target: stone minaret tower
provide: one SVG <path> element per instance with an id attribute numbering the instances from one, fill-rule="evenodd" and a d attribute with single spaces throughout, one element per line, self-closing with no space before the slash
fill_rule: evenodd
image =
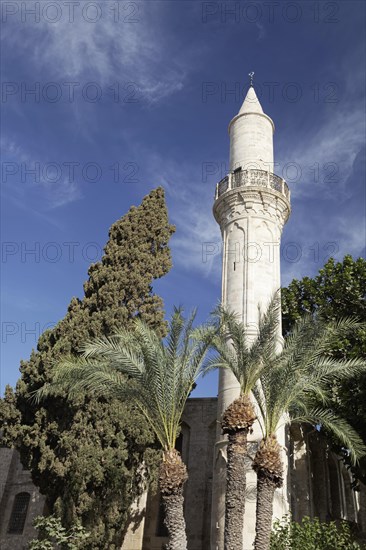
<path id="1" fill-rule="evenodd" d="M 273 173 L 274 160 L 273 143 L 274 123 L 263 111 L 254 89 L 251 85 L 240 111 L 229 124 L 230 146 L 230 173 L 218 183 L 213 211 L 216 220 L 220 225 L 223 245 L 222 282 L 222 301 L 225 306 L 237 313 L 247 327 L 249 334 L 255 337 L 258 318 L 258 306 L 265 310 L 274 291 L 280 288 L 280 242 L 282 230 L 290 214 L 290 193 L 284 180 Z M 211 540 L 211 550 L 223 550 L 226 460 L 226 439 L 221 435 L 220 422 L 224 410 L 239 394 L 239 385 L 232 373 L 222 370 L 219 379 L 218 410 L 218 425 L 214 458 L 214 465 Z M 255 532 L 255 498 L 256 476 L 248 463 L 247 486 L 248 493 L 246 505 L 243 550 L 251 550 Z M 286 478 L 286 471 L 284 487 L 276 492 L 273 515 L 279 517 L 288 512 Z M 256 422 L 256 428 L 249 438 L 249 453 L 254 456 L 256 443 L 262 436 Z M 281 445 L 286 446 L 285 433 L 284 428 L 278 436 Z M 286 465 L 286 453 L 284 449 L 284 462 Z"/>

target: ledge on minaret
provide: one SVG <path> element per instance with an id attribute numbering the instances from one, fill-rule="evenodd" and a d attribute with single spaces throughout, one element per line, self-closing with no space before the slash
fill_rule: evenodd
<path id="1" fill-rule="evenodd" d="M 264 114 L 260 103 L 253 87 L 251 86 L 248 91 L 239 113 L 239 114 L 252 113 L 257 113 Z"/>

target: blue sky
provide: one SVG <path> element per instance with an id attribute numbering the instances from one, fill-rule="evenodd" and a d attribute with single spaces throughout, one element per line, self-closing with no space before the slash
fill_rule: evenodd
<path id="1" fill-rule="evenodd" d="M 63 317 L 72 296 L 80 296 L 89 264 L 100 257 L 110 225 L 154 187 L 165 186 L 170 219 L 178 228 L 171 242 L 174 267 L 154 288 L 163 296 L 168 314 L 174 304 L 183 304 L 187 310 L 198 304 L 200 320 L 204 320 L 220 296 L 220 253 L 203 259 L 203 243 L 216 243 L 220 249 L 220 233 L 211 213 L 215 183 L 226 174 L 229 148 L 227 125 L 240 107 L 248 87 L 248 72 L 255 71 L 255 87 L 265 112 L 275 121 L 275 172 L 287 180 L 292 192 L 292 214 L 282 237 L 282 284 L 318 271 L 331 254 L 341 260 L 346 253 L 365 256 L 365 184 L 364 119 L 365 55 L 365 2 L 286 2 L 112 1 L 63 3 L 2 1 L 2 115 L 1 132 L 2 168 L 2 350 L 1 387 L 17 382 L 20 358 L 28 358 L 40 332 Z M 195 396 L 216 396 L 215 374 L 199 382 Z"/>

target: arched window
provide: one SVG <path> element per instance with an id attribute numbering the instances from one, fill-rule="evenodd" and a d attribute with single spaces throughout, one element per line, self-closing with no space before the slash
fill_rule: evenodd
<path id="1" fill-rule="evenodd" d="M 14 501 L 7 532 L 10 534 L 22 534 L 24 529 L 30 498 L 30 494 L 26 492 L 21 492 L 16 495 Z"/>
<path id="2" fill-rule="evenodd" d="M 345 464 L 340 464 L 342 479 L 343 477 L 343 483 L 344 505 L 344 515 L 343 519 L 353 522 L 357 521 L 356 518 L 356 514 L 357 506 L 355 500 L 355 493 L 351 485 L 351 480 L 352 482 L 350 471 L 343 465 Z"/>
<path id="3" fill-rule="evenodd" d="M 331 504 L 331 508 L 332 514 L 330 519 L 335 520 L 343 519 L 343 510 L 342 487 L 342 483 L 340 471 L 341 466 L 340 462 L 340 458 L 335 454 L 331 453 L 328 460 L 328 464 L 330 487 Z"/>

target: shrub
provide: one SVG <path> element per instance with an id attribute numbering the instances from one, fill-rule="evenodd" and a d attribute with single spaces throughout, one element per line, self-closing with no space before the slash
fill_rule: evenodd
<path id="1" fill-rule="evenodd" d="M 318 518 L 312 519 L 308 517 L 304 517 L 300 523 L 294 522 L 287 516 L 282 520 L 277 520 L 274 524 L 272 533 L 270 550 L 361 550 L 366 548 L 358 544 L 353 538 L 349 524 L 345 522 L 337 523 L 333 521 L 328 523 L 321 523 Z"/>
<path id="2" fill-rule="evenodd" d="M 91 535 L 79 524 L 75 525 L 68 530 L 63 527 L 60 519 L 54 516 L 42 517 L 44 516 L 39 516 L 34 520 L 34 525 L 39 531 L 39 539 L 37 540 L 30 541 L 29 546 L 29 550 L 53 550 L 57 548 L 65 550 L 81 550 L 84 546 L 85 541 Z"/>

